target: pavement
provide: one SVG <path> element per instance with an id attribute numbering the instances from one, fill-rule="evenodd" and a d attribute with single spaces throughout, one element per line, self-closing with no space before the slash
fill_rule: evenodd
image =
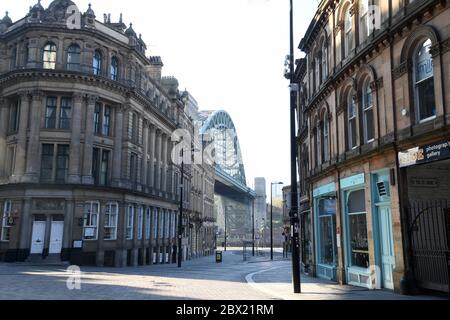
<path id="1" fill-rule="evenodd" d="M 174 265 L 158 265 L 129 268 L 111 268 L 81 267 L 80 290 L 74 289 L 72 274 L 67 271 L 67 266 L 40 266 L 9 264 L 0 264 L 0 300 L 244 300 L 409 300 L 431 300 L 440 298 L 431 296 L 401 296 L 388 291 L 375 291 L 349 286 L 341 286 L 329 281 L 302 276 L 302 294 L 296 295 L 292 294 L 291 273 L 291 261 L 282 259 L 281 252 L 275 252 L 275 261 L 271 261 L 267 252 L 254 258 L 250 257 L 244 262 L 242 251 L 237 248 L 231 248 L 224 254 L 223 263 L 217 264 L 214 256 L 204 257 L 184 262 L 181 269 Z"/>

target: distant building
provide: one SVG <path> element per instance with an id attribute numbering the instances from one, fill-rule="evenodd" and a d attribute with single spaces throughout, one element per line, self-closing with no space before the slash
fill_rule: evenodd
<path id="1" fill-rule="evenodd" d="M 264 224 L 265 219 L 266 221 L 267 216 L 266 205 L 267 201 L 266 188 L 266 179 L 261 177 L 257 178 L 255 178 L 255 191 L 257 195 L 255 201 L 255 228 L 261 228 Z"/>

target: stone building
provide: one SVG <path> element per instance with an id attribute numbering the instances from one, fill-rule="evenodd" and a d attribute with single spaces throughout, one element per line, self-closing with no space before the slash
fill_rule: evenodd
<path id="1" fill-rule="evenodd" d="M 112 266 L 138 265 L 173 262 L 178 219 L 180 188 L 180 167 L 171 162 L 171 153 L 175 143 L 170 137 L 175 129 L 192 127 L 191 121 L 186 115 L 178 88 L 161 78 L 163 64 L 160 57 L 146 57 L 146 43 L 136 33 L 131 25 L 127 28 L 123 21 L 111 22 L 111 15 L 104 15 L 104 22 L 98 21 L 91 5 L 83 14 L 71 0 L 54 0 L 46 10 L 38 1 L 25 17 L 13 23 L 7 14 L 0 22 L 0 261 L 10 262 L 49 258 L 85 265 Z M 191 173 L 187 171 L 184 181 L 185 207 L 191 207 Z M 188 255 L 189 216 L 189 211 L 183 216 L 185 259 Z M 208 242 L 205 252 L 211 253 L 212 248 Z"/>
<path id="2" fill-rule="evenodd" d="M 450 89 L 450 11 L 448 1 L 418 0 L 323 0 L 299 46 L 306 56 L 297 61 L 295 74 L 299 87 L 298 101 L 300 190 L 302 211 L 311 211 L 310 227 L 306 232 L 314 242 L 312 270 L 316 276 L 371 289 L 383 288 L 399 291 L 414 288 L 421 288 L 448 291 L 449 279 L 446 254 L 449 250 L 448 210 L 450 198 L 449 180 L 450 168 L 449 135 Z"/>

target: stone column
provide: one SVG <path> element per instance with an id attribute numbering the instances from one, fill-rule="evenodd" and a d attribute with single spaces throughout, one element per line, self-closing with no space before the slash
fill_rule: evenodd
<path id="1" fill-rule="evenodd" d="M 39 172 L 40 166 L 39 155 L 40 130 L 42 109 L 44 108 L 42 103 L 43 101 L 43 91 L 34 91 L 32 94 L 32 100 L 30 114 L 30 132 L 28 146 L 27 151 L 26 173 L 23 179 L 24 182 L 30 182 L 37 183 L 39 180 Z"/>
<path id="2" fill-rule="evenodd" d="M 121 178 L 122 156 L 122 152 L 123 130 L 124 118 L 123 116 L 124 112 L 124 108 L 121 106 L 117 106 L 115 114 L 115 128 L 114 141 L 113 162 L 114 160 L 113 167 L 113 177 L 112 181 L 113 185 L 117 187 L 120 186 Z"/>
<path id="3" fill-rule="evenodd" d="M 29 252 L 31 240 L 31 234 L 32 218 L 31 213 L 32 201 L 30 198 L 26 198 L 24 201 L 23 211 L 20 218 L 20 231 L 19 254 L 20 256 L 18 260 L 23 262 L 27 257 Z"/>
<path id="4" fill-rule="evenodd" d="M 72 129 L 70 151 L 69 170 L 68 183 L 75 184 L 81 184 L 81 168 L 80 164 L 81 156 L 81 133 L 83 106 L 83 96 L 79 93 L 75 93 L 73 96 L 74 103 L 72 111 Z"/>
<path id="5" fill-rule="evenodd" d="M 160 189 L 161 173 L 160 175 L 161 163 L 161 158 L 162 138 L 162 132 L 158 130 L 156 134 L 157 135 L 156 142 L 156 146 L 155 150 L 156 156 L 156 167 L 155 184 L 156 188 L 154 189 L 158 190 L 158 195 L 161 190 Z"/>
<path id="6" fill-rule="evenodd" d="M 6 139 L 7 135 L 8 117 L 7 99 L 0 97 L 0 180 L 2 179 L 1 178 L 5 177 L 6 154 L 7 148 Z"/>
<path id="7" fill-rule="evenodd" d="M 150 181 L 148 181 L 149 186 L 153 189 L 154 187 L 154 178 L 155 180 L 154 171 L 155 156 L 156 136 L 156 127 L 153 125 L 151 125 L 150 132 L 150 165 L 148 169 L 149 171 L 150 169 Z"/>
<path id="8" fill-rule="evenodd" d="M 127 206 L 125 202 L 119 202 L 119 211 L 117 235 L 117 244 L 115 256 L 115 263 L 116 267 L 125 267 L 127 264 L 126 236 L 126 216 Z"/>
<path id="9" fill-rule="evenodd" d="M 138 257 L 139 245 L 138 234 L 139 218 L 138 220 L 139 214 L 139 207 L 133 204 L 134 208 L 134 215 L 133 222 L 134 220 L 133 227 L 133 238 L 132 259 L 132 266 L 134 267 L 138 265 Z"/>
<path id="10" fill-rule="evenodd" d="M 168 159 L 167 155 L 168 145 L 168 139 L 167 135 L 164 135 L 162 150 L 162 166 L 163 170 L 162 175 L 162 190 L 165 194 L 167 191 L 167 181 Z"/>
<path id="11" fill-rule="evenodd" d="M 64 225 L 63 248 L 63 254 L 64 252 L 63 259 L 65 255 L 66 257 L 64 258 L 68 259 L 68 252 L 69 254 L 71 247 L 72 249 L 72 243 L 73 239 L 72 236 L 72 232 L 73 228 L 77 225 L 77 223 L 74 219 L 75 215 L 76 204 L 74 200 L 69 200 L 65 202 L 65 212 Z"/>
<path id="12" fill-rule="evenodd" d="M 92 167 L 93 151 L 94 129 L 93 117 L 96 103 L 99 97 L 92 95 L 88 97 L 88 102 L 86 116 L 85 118 L 86 122 L 84 138 L 84 148 L 83 161 L 82 184 L 92 184 L 94 183 L 92 175 Z"/>
<path id="13" fill-rule="evenodd" d="M 25 173 L 26 165 L 26 152 L 27 132 L 28 126 L 29 108 L 30 104 L 28 92 L 20 92 L 20 119 L 17 137 L 17 142 L 15 160 L 14 171 L 11 180 L 12 183 L 16 183 L 21 182 L 22 177 Z"/>

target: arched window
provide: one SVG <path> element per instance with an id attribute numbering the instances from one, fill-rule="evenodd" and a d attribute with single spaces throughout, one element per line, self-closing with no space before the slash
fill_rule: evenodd
<path id="1" fill-rule="evenodd" d="M 320 88 L 321 80 L 321 76 L 320 71 L 322 62 L 320 53 L 318 53 L 316 58 L 315 69 L 315 76 L 316 86 L 317 92 Z"/>
<path id="2" fill-rule="evenodd" d="M 79 71 L 80 69 L 80 55 L 81 51 L 79 46 L 77 45 L 72 45 L 68 48 L 67 55 L 67 70 Z"/>
<path id="3" fill-rule="evenodd" d="M 328 44 L 326 39 L 323 43 L 322 48 L 322 82 L 325 82 L 327 77 L 328 77 L 328 63 L 329 61 Z"/>
<path id="4" fill-rule="evenodd" d="M 94 75 L 99 75 L 101 74 L 102 64 L 102 55 L 100 51 L 98 50 L 97 49 L 94 53 L 93 60 L 93 71 Z"/>
<path id="5" fill-rule="evenodd" d="M 345 33 L 344 37 L 345 37 L 344 41 L 345 43 L 344 50 L 345 50 L 344 54 L 344 58 L 346 58 L 350 53 L 353 47 L 353 36 L 352 32 L 353 24 L 352 17 L 350 13 L 350 8 L 347 8 L 345 13 L 344 22 L 344 29 Z"/>
<path id="6" fill-rule="evenodd" d="M 317 168 L 319 164 L 319 126 L 316 119 L 315 123 L 315 127 L 313 133 L 314 153 L 314 167 Z"/>
<path id="7" fill-rule="evenodd" d="M 111 79 L 115 81 L 119 80 L 118 79 L 119 60 L 115 57 L 113 57 L 111 61 L 111 67 L 110 71 Z"/>
<path id="8" fill-rule="evenodd" d="M 44 48 L 43 55 L 43 68 L 46 69 L 55 69 L 56 67 L 56 53 L 57 49 L 55 44 L 53 43 L 47 43 Z"/>
<path id="9" fill-rule="evenodd" d="M 416 50 L 414 57 L 414 83 L 415 99 L 416 117 L 418 122 L 423 122 L 432 119 L 436 116 L 436 112 L 434 88 L 434 74 L 432 57 L 430 53 L 431 41 L 428 39 L 420 43 L 420 44 Z"/>
<path id="10" fill-rule="evenodd" d="M 372 90 L 370 86 L 370 82 L 368 79 L 363 86 L 362 97 L 363 118 L 364 134 L 364 143 L 371 143 L 374 139 L 374 124 L 373 101 L 373 94 Z"/>
<path id="11" fill-rule="evenodd" d="M 356 133 L 357 127 L 357 117 L 356 110 L 355 101 L 354 97 L 350 94 L 349 93 L 347 100 L 347 106 L 348 128 L 348 144 L 349 150 L 351 150 L 357 147 L 357 137 Z"/>
<path id="12" fill-rule="evenodd" d="M 329 122 L 328 115 L 329 114 L 325 113 L 323 118 L 321 132 L 322 130 L 322 162 L 329 161 Z"/>
<path id="13" fill-rule="evenodd" d="M 359 5 L 360 25 L 359 23 L 360 28 L 360 32 L 362 41 L 364 41 L 369 36 L 371 29 L 370 25 L 369 10 L 369 0 L 360 0 Z"/>

